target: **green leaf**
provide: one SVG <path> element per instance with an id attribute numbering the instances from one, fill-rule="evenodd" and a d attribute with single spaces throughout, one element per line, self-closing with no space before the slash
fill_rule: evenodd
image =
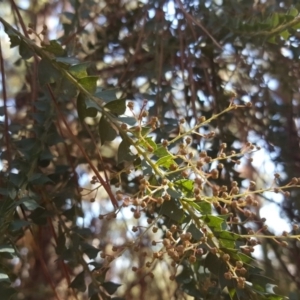
<path id="1" fill-rule="evenodd" d="M 87 90 L 89 92 L 93 94 L 95 93 L 97 86 L 97 80 L 100 78 L 97 76 L 86 76 L 88 77 L 83 77 L 78 80 L 78 83 L 83 86 L 83 88 Z"/>
<path id="2" fill-rule="evenodd" d="M 212 209 L 212 205 L 209 203 L 204 201 L 202 202 L 197 203 L 198 208 L 199 206 L 199 211 L 203 214 L 211 214 Z"/>
<path id="3" fill-rule="evenodd" d="M 189 231 L 192 235 L 193 239 L 198 240 L 196 241 L 200 240 L 201 237 L 203 237 L 203 233 L 195 226 L 196 225 L 192 223 L 189 227 L 187 231 L 188 233 Z"/>
<path id="4" fill-rule="evenodd" d="M 99 98 L 108 103 L 112 101 L 116 101 L 116 92 L 118 92 L 118 90 L 116 89 L 103 90 L 100 88 L 98 88 L 95 94 L 95 96 Z"/>
<path id="5" fill-rule="evenodd" d="M 288 30 L 286 30 L 282 32 L 281 31 L 280 35 L 285 41 L 288 40 L 288 39 L 290 36 L 291 35 Z"/>
<path id="6" fill-rule="evenodd" d="M 156 161 L 156 165 L 159 166 L 165 167 L 165 168 L 169 169 L 171 165 L 177 166 L 176 162 L 173 159 L 172 155 L 169 154 L 165 156 L 160 158 Z"/>
<path id="7" fill-rule="evenodd" d="M 232 232 L 224 231 L 220 231 L 222 232 L 215 232 L 215 237 L 218 238 L 219 242 L 221 247 L 228 248 L 235 248 L 235 242 L 239 237 L 240 236 Z"/>
<path id="8" fill-rule="evenodd" d="M 176 277 L 176 281 L 181 284 L 185 284 L 189 283 L 193 281 L 193 277 L 194 275 L 191 269 L 189 268 L 184 268 Z"/>
<path id="9" fill-rule="evenodd" d="M 147 143 L 148 144 L 152 147 L 154 151 L 157 149 L 157 145 L 152 138 L 153 137 L 146 137 L 145 140 Z"/>
<path id="10" fill-rule="evenodd" d="M 208 269 L 209 271 L 215 275 L 219 275 L 221 269 L 223 264 L 223 261 L 222 261 L 215 255 L 210 252 L 209 252 L 206 257 L 204 261 L 204 267 Z M 225 271 L 222 275 L 224 278 L 224 276 Z"/>
<path id="11" fill-rule="evenodd" d="M 94 108 L 98 111 L 101 112 L 102 110 L 101 106 L 93 100 L 92 100 L 88 98 L 89 99 L 85 99 L 86 108 L 88 109 L 89 108 Z"/>
<path id="12" fill-rule="evenodd" d="M 221 226 L 224 221 L 225 220 L 221 218 L 216 216 L 210 215 L 205 215 L 207 216 L 202 216 L 201 218 L 210 228 L 221 232 L 222 228 Z"/>
<path id="13" fill-rule="evenodd" d="M 70 12 L 65 12 L 61 14 L 61 21 L 62 23 L 69 22 L 67 23 L 72 23 L 73 20 L 75 16 L 75 14 Z"/>
<path id="14" fill-rule="evenodd" d="M 97 116 L 98 110 L 96 108 L 92 107 L 88 108 L 86 110 L 86 117 L 90 117 L 93 118 Z"/>
<path id="15" fill-rule="evenodd" d="M 106 274 L 110 268 L 108 267 L 102 267 L 101 270 L 101 272 L 100 272 L 96 274 L 95 273 L 95 278 L 99 283 L 103 283 L 105 280 Z"/>
<path id="16" fill-rule="evenodd" d="M 298 10 L 294 7 L 293 7 L 289 10 L 288 15 L 295 17 L 299 14 Z"/>
<path id="17" fill-rule="evenodd" d="M 277 44 L 276 37 L 274 34 L 273 36 L 271 36 L 268 40 L 268 42 L 273 44 Z"/>
<path id="18" fill-rule="evenodd" d="M 27 44 L 27 43 L 22 40 L 21 41 L 19 47 L 19 53 L 22 58 L 26 60 L 29 59 L 33 56 L 33 52 Z"/>
<path id="19" fill-rule="evenodd" d="M 51 213 L 50 212 L 46 210 L 41 207 L 39 207 L 33 211 L 30 215 L 29 217 L 35 224 L 40 225 L 45 225 L 47 222 L 47 218 L 49 217 L 53 217 Z"/>
<path id="20" fill-rule="evenodd" d="M 40 113 L 41 112 L 37 113 L 32 113 L 32 115 L 33 119 L 37 121 L 38 124 L 43 124 L 45 120 L 46 116 L 45 117 L 45 113 Z"/>
<path id="21" fill-rule="evenodd" d="M 140 146 L 147 150 L 149 147 L 149 146 L 155 151 L 157 149 L 157 145 L 156 144 L 152 139 L 151 137 L 147 137 L 143 139 L 140 139 L 139 142 L 139 146 Z"/>
<path id="22" fill-rule="evenodd" d="M 63 214 L 66 218 L 72 221 L 73 221 L 77 214 L 76 213 L 76 208 L 77 207 L 73 206 L 71 208 L 64 211 Z"/>
<path id="23" fill-rule="evenodd" d="M 278 13 L 275 13 L 271 16 L 270 21 L 271 28 L 274 28 L 278 26 L 279 22 L 279 17 Z"/>
<path id="24" fill-rule="evenodd" d="M 15 255 L 16 257 L 16 253 L 14 248 L 10 245 L 0 245 L 0 254 L 3 260 L 4 258 L 7 259 L 12 259 Z"/>
<path id="25" fill-rule="evenodd" d="M 42 86 L 49 83 L 53 83 L 61 79 L 61 73 L 55 68 L 53 66 L 49 60 L 45 58 L 43 58 L 40 62 L 38 66 L 38 77 L 40 85 Z"/>
<path id="26" fill-rule="evenodd" d="M 118 164 L 124 161 L 132 161 L 134 160 L 134 156 L 131 153 L 130 146 L 132 145 L 126 140 L 122 140 L 122 141 L 119 146 L 118 151 L 118 156 L 117 154 L 118 160 Z"/>
<path id="27" fill-rule="evenodd" d="M 6 276 L 7 278 L 8 276 L 2 272 L 0 272 L 0 286 L 1 298 L 7 300 L 14 299 L 16 298 L 12 298 L 17 292 L 17 290 L 16 290 L 10 286 L 10 280 L 8 279 L 5 280 Z"/>
<path id="28" fill-rule="evenodd" d="M 93 283 L 93 282 L 89 284 L 88 289 L 88 297 L 93 297 L 91 296 L 96 295 L 98 294 L 98 290 Z"/>
<path id="29" fill-rule="evenodd" d="M 80 62 L 77 58 L 71 57 L 56 57 L 55 60 L 56 61 L 61 64 L 67 66 L 80 63 Z"/>
<path id="30" fill-rule="evenodd" d="M 6 282 L 10 282 L 9 276 L 1 271 L 0 272 L 0 283 L 4 282 L 2 281 Z M 1 294 L 2 296 L 2 293 Z"/>
<path id="31" fill-rule="evenodd" d="M 116 118 L 122 123 L 125 123 L 129 125 L 130 126 L 132 126 L 136 124 L 137 122 L 135 118 L 133 117 L 120 117 Z"/>
<path id="32" fill-rule="evenodd" d="M 83 123 L 85 116 L 86 118 L 86 110 L 87 110 L 85 102 L 85 96 L 81 93 L 80 92 L 77 98 L 77 110 L 78 116 L 81 122 L 82 121 Z"/>
<path id="33" fill-rule="evenodd" d="M 8 36 L 9 36 L 11 45 L 10 44 L 10 48 L 12 48 L 20 45 L 20 39 L 16 33 L 9 27 L 5 24 L 4 25 L 4 29 Z"/>
<path id="34" fill-rule="evenodd" d="M 10 223 L 9 228 L 9 230 L 13 232 L 16 231 L 17 231 L 23 228 L 24 227 L 26 227 L 30 225 L 31 223 L 25 220 L 14 220 L 14 221 Z"/>
<path id="35" fill-rule="evenodd" d="M 124 113 L 126 109 L 126 100 L 124 99 L 120 99 L 118 100 L 112 101 L 108 103 L 104 106 L 105 110 L 117 115 L 117 116 L 120 115 L 124 114 Z"/>
<path id="36" fill-rule="evenodd" d="M 63 56 L 65 53 L 65 51 L 59 43 L 55 40 L 51 40 L 50 39 L 49 44 L 45 45 L 43 48 L 47 51 L 55 55 L 56 56 Z"/>
<path id="37" fill-rule="evenodd" d="M 155 155 L 159 157 L 164 157 L 169 155 L 169 154 L 168 150 L 164 147 L 162 146 L 158 146 L 156 150 L 154 152 Z"/>
<path id="38" fill-rule="evenodd" d="M 76 86 L 69 80 L 66 78 L 62 78 L 62 79 L 56 89 L 58 91 L 57 94 L 59 98 L 60 99 L 67 100 L 67 101 L 77 96 L 78 90 Z"/>
<path id="39" fill-rule="evenodd" d="M 107 281 L 109 282 L 105 282 L 100 285 L 107 291 L 107 293 L 111 295 L 114 294 L 121 285 L 122 284 L 113 283 L 115 282 Z"/>
<path id="40" fill-rule="evenodd" d="M 15 203 L 18 205 L 23 204 L 25 206 L 27 210 L 32 211 L 39 207 L 40 207 L 38 203 L 32 198 L 28 197 L 24 197 L 22 198 L 18 201 Z"/>
<path id="41" fill-rule="evenodd" d="M 89 258 L 90 259 L 95 259 L 97 256 L 100 250 L 87 243 L 83 242 L 85 243 L 81 243 L 81 249 Z"/>
<path id="42" fill-rule="evenodd" d="M 48 101 L 44 99 L 39 99 L 39 100 L 34 102 L 34 106 L 40 111 L 46 112 L 45 111 L 49 112 L 51 108 L 51 106 L 49 102 L 50 101 Z"/>
<path id="43" fill-rule="evenodd" d="M 106 119 L 105 116 L 102 116 L 99 123 L 98 128 L 99 133 L 102 146 L 106 141 L 111 141 L 115 139 L 117 137 L 117 133 L 116 131 Z"/>
<path id="44" fill-rule="evenodd" d="M 175 181 L 174 184 L 179 187 L 186 192 L 192 192 L 194 188 L 194 182 L 193 180 L 185 179 L 182 179 Z"/>
<path id="45" fill-rule="evenodd" d="M 42 173 L 35 173 L 31 175 L 28 179 L 29 182 L 34 185 L 42 185 L 48 182 L 52 182 L 47 176 Z"/>
<path id="46" fill-rule="evenodd" d="M 83 63 L 77 64 L 72 66 L 69 68 L 69 72 L 76 78 L 78 79 L 82 78 L 87 77 L 87 70 L 86 70 L 90 64 L 89 62 L 85 62 Z"/>
<path id="47" fill-rule="evenodd" d="M 55 248 L 56 254 L 60 256 L 66 249 L 66 238 L 64 233 L 62 232 L 60 232 L 58 238 L 57 239 L 57 244 Z M 61 231 L 60 227 L 59 226 L 60 231 Z"/>
<path id="48" fill-rule="evenodd" d="M 79 273 L 71 283 L 70 286 L 71 288 L 75 288 L 79 291 L 84 292 L 86 291 L 85 276 L 85 272 L 83 271 L 80 273 Z"/>
<path id="49" fill-rule="evenodd" d="M 162 215 L 164 215 L 177 222 L 183 221 L 182 220 L 184 216 L 184 212 L 182 208 L 180 206 L 177 200 L 173 199 L 169 200 L 171 201 L 166 201 L 163 203 L 159 212 Z"/>
<path id="50" fill-rule="evenodd" d="M 15 185 L 17 187 L 22 187 L 20 186 L 24 183 L 25 177 L 22 173 L 17 174 L 11 173 L 10 173 L 9 177 L 9 181 Z"/>

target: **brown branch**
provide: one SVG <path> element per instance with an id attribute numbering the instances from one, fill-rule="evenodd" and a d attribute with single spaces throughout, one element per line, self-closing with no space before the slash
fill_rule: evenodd
<path id="1" fill-rule="evenodd" d="M 4 105 L 3 103 L 4 111 L 4 124 L 5 138 L 7 154 L 8 166 L 10 168 L 12 156 L 11 158 L 10 143 L 9 129 L 8 120 L 7 101 L 7 94 L 6 87 L 5 74 L 4 63 L 2 49 L 1 40 L 0 42 L 0 64 L 2 80 L 2 91 L 3 99 Z"/>

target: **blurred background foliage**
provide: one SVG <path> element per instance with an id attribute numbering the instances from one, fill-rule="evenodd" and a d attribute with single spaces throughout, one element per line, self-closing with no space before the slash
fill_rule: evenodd
<path id="1" fill-rule="evenodd" d="M 209 117 L 224 110 L 233 96 L 237 104 L 252 102 L 253 110 L 238 110 L 222 116 L 211 124 L 217 133 L 208 143 L 197 136 L 193 137 L 195 151 L 205 150 L 213 157 L 217 156 L 220 144 L 226 141 L 228 148 L 238 150 L 249 141 L 259 144 L 264 149 L 255 156 L 259 163 L 244 159 L 238 169 L 230 162 L 226 162 L 223 175 L 215 184 L 228 186 L 234 180 L 245 187 L 251 179 L 260 187 L 268 185 L 275 171 L 280 173 L 282 185 L 300 172 L 299 125 L 299 54 L 300 23 L 298 19 L 299 1 L 199 0 L 150 0 L 146 1 L 124 0 L 77 0 L 41 1 L 12 0 L 1 2 L 1 17 L 21 31 L 30 24 L 33 31 L 41 33 L 45 24 L 47 28 L 41 38 L 45 45 L 52 39 L 60 42 L 69 56 L 89 63 L 87 71 L 90 76 L 98 76 L 99 97 L 108 100 L 123 98 L 134 101 L 137 113 L 146 98 L 150 116 L 157 116 L 161 127 L 154 135 L 157 142 L 177 134 L 179 117 L 185 117 L 188 126 L 193 126 L 199 116 Z M 47 75 L 47 68 L 39 69 L 37 59 L 25 48 L 10 48 L 9 37 L 1 30 L 2 65 L 5 75 L 2 79 L 1 122 L 1 195 L 13 197 L 17 189 L 22 188 L 25 173 L 31 175 L 29 183 L 36 186 L 32 195 L 24 194 L 19 207 L 11 206 L 6 201 L 1 201 L 1 225 L 7 234 L 3 235 L 0 260 L 10 263 L 4 264 L 0 274 L 8 274 L 18 292 L 8 288 L 5 279 L 1 286 L 8 300 L 10 294 L 17 299 L 88 299 L 85 293 L 77 295 L 67 288 L 75 275 L 77 280 L 70 285 L 81 291 L 85 290 L 80 262 L 83 258 L 67 247 L 69 239 L 75 241 L 87 260 L 98 269 L 100 251 L 110 254 L 112 245 L 122 245 L 134 240 L 134 234 L 129 232 L 131 226 L 146 224 L 146 220 L 134 220 L 126 210 L 117 218 L 101 222 L 97 216 L 111 211 L 112 207 L 104 188 L 89 194 L 93 174 L 87 161 L 70 135 L 75 136 L 83 146 L 90 159 L 104 177 L 119 172 L 126 164 L 116 165 L 118 139 L 99 148 L 99 140 L 91 138 L 97 131 L 93 118 L 86 118 L 86 127 L 78 120 L 74 90 L 63 82 L 55 87 L 59 91 L 58 106 L 72 131 L 68 131 L 62 119 L 49 104 L 50 92 L 40 86 L 37 79 Z M 153 237 L 150 233 L 141 242 L 142 252 L 127 251 L 112 263 L 106 274 L 106 279 L 111 285 L 105 290 L 113 292 L 119 287 L 112 282 L 122 283 L 116 294 L 127 299 L 189 299 L 189 292 L 179 288 L 186 278 L 178 278 L 178 282 L 170 282 L 168 264 L 156 266 L 154 280 L 131 272 L 132 265 L 142 265 L 145 259 L 142 253 L 148 251 Z M 289 295 L 291 299 L 300 299 L 300 245 L 297 240 L 284 249 L 269 240 L 263 240 L 256 256 L 266 275 L 276 279 L 279 293 Z M 286 222 L 284 229 L 270 226 L 269 231 L 281 232 L 300 220 L 299 192 L 292 189 L 290 197 L 266 194 L 259 197 L 258 217 L 265 206 L 272 202 Z M 139 188 L 136 177 L 122 173 L 122 188 L 130 194 Z M 73 226 L 68 239 L 64 234 L 65 226 Z M 6 104 L 9 117 L 8 125 L 3 118 Z M 263 216 L 272 221 L 273 216 L 265 210 Z M 6 140 L 15 140 L 8 148 Z M 209 295 L 206 299 L 219 299 Z M 58 255 L 64 259 L 55 261 Z M 88 294 L 93 295 L 92 286 Z"/>

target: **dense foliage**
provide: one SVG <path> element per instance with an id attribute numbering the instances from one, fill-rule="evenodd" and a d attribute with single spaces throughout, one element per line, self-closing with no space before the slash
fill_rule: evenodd
<path id="1" fill-rule="evenodd" d="M 0 19 L 5 32 L 0 51 L 0 63 L 2 79 L 1 125 L 0 222 L 0 292 L 5 299 L 264 299 L 300 298 L 299 203 L 298 198 L 300 159 L 298 131 L 299 89 L 299 50 L 300 8 L 289 1 L 179 1 L 136 1 L 106 0 L 27 2 L 11 0 L 1 4 L 3 13 Z M 268 225 L 269 216 L 261 216 L 260 208 L 270 201 L 277 202 L 290 227 L 290 232 L 284 231 L 276 235 Z M 272 164 L 255 168 L 254 157 L 266 160 L 271 156 Z"/>

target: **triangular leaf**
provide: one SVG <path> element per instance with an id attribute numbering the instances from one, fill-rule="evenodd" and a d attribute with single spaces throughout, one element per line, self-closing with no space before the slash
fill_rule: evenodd
<path id="1" fill-rule="evenodd" d="M 27 210 L 32 211 L 39 207 L 40 207 L 38 203 L 37 203 L 35 199 L 28 197 L 24 197 L 15 203 L 18 205 L 23 204 L 26 208 Z"/>
<path id="2" fill-rule="evenodd" d="M 111 141 L 115 139 L 117 136 L 117 132 L 105 118 L 106 117 L 102 116 L 99 123 L 98 128 L 99 133 L 101 141 L 101 144 L 103 144 L 107 141 Z"/>
<path id="3" fill-rule="evenodd" d="M 47 51 L 54 54 L 56 56 L 63 56 L 65 52 L 65 51 L 59 43 L 55 40 L 52 40 L 48 42 L 50 43 L 46 45 L 45 44 L 44 49 Z"/>
<path id="4" fill-rule="evenodd" d="M 89 117 L 93 118 L 96 117 L 98 112 L 96 108 L 92 107 L 88 108 L 86 110 L 86 116 Z"/>
<path id="5" fill-rule="evenodd" d="M 9 36 L 11 45 L 10 44 L 10 48 L 12 48 L 18 46 L 20 43 L 20 39 L 12 29 L 10 28 L 5 24 L 4 25 L 4 29 L 8 36 Z"/>
<path id="6" fill-rule="evenodd" d="M 19 48 L 19 53 L 22 58 L 26 60 L 31 58 L 33 55 L 33 51 L 28 47 L 27 43 L 22 40 L 21 40 Z"/>
<path id="7" fill-rule="evenodd" d="M 75 77 L 79 79 L 87 76 L 88 75 L 86 70 L 90 63 L 86 62 L 78 64 L 72 66 L 69 68 L 69 72 Z"/>
<path id="8" fill-rule="evenodd" d="M 90 259 L 95 259 L 98 254 L 98 253 L 100 250 L 87 243 L 81 243 L 82 252 L 84 252 L 89 258 Z"/>
<path id="9" fill-rule="evenodd" d="M 53 83 L 57 81 L 61 78 L 61 73 L 55 68 L 53 66 L 49 60 L 44 58 L 40 61 L 40 62 L 38 66 L 38 78 L 41 86 L 42 86 L 48 83 Z"/>
<path id="10" fill-rule="evenodd" d="M 28 179 L 29 182 L 34 185 L 42 185 L 48 182 L 51 182 L 51 180 L 45 175 L 41 173 L 35 173 L 31 175 Z"/>
<path id="11" fill-rule="evenodd" d="M 77 58 L 71 57 L 56 57 L 55 60 L 63 65 L 71 65 L 80 63 L 80 62 Z"/>
<path id="12" fill-rule="evenodd" d="M 126 109 L 126 100 L 124 99 L 120 99 L 118 100 L 112 101 L 108 103 L 104 106 L 105 110 L 106 110 L 112 113 L 118 115 L 123 115 Z"/>
<path id="13" fill-rule="evenodd" d="M 107 292 L 108 293 L 111 295 L 114 294 L 121 285 L 122 284 L 118 284 L 113 282 L 108 281 L 110 282 L 105 282 L 101 284 L 102 286 Z"/>
<path id="14" fill-rule="evenodd" d="M 97 295 L 98 291 L 98 290 L 93 283 L 90 283 L 88 287 L 88 297 L 93 297 L 91 296 Z"/>
<path id="15" fill-rule="evenodd" d="M 127 140 L 123 140 L 120 144 L 118 150 L 118 163 L 120 163 L 124 161 L 133 161 L 134 157 L 131 153 L 130 149 L 130 145 L 131 145 Z"/>
<path id="16" fill-rule="evenodd" d="M 77 98 L 77 110 L 78 116 L 81 121 L 83 121 L 86 116 L 86 111 L 85 96 L 81 93 L 80 92 Z"/>
<path id="17" fill-rule="evenodd" d="M 97 86 L 97 80 L 99 79 L 98 76 L 86 76 L 88 77 L 83 77 L 78 80 L 78 83 L 82 85 L 87 91 L 93 94 L 95 93 Z"/>
<path id="18" fill-rule="evenodd" d="M 180 222 L 184 216 L 184 212 L 182 208 L 179 207 L 178 201 L 174 200 L 176 199 L 172 199 L 169 201 L 165 201 L 162 205 L 159 213 L 162 215 L 164 215 L 177 222 Z"/>
<path id="19" fill-rule="evenodd" d="M 81 273 L 79 273 L 71 283 L 70 286 L 72 288 L 76 288 L 78 291 L 85 292 L 86 288 L 85 279 L 85 274 L 83 270 Z"/>

